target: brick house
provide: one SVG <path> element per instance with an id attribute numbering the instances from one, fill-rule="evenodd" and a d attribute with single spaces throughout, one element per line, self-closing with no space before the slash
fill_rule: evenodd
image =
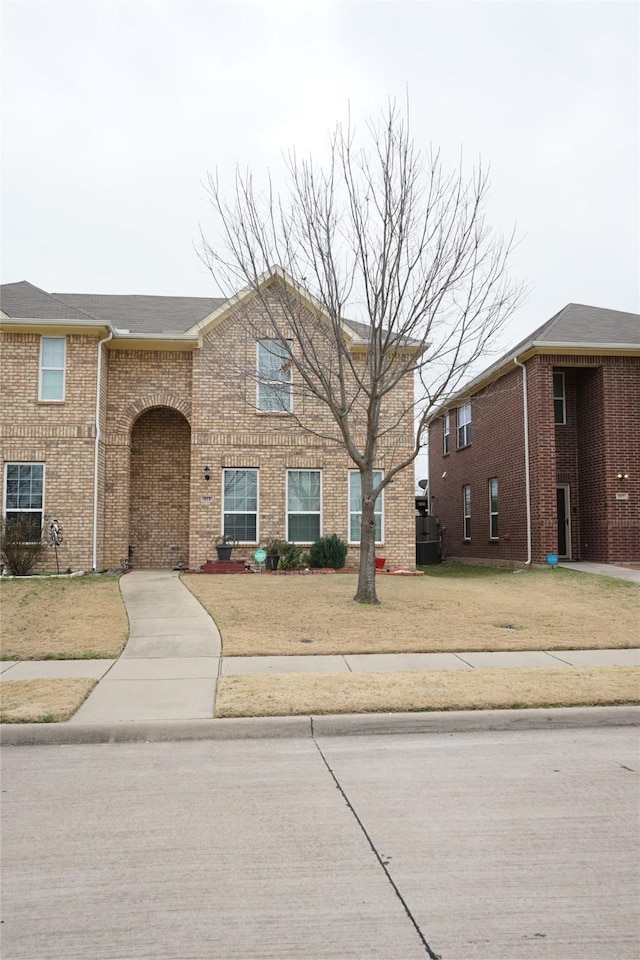
<path id="1" fill-rule="evenodd" d="M 270 340 L 258 341 L 248 331 L 246 319 L 260 314 L 260 299 L 247 291 L 231 299 L 50 294 L 24 281 L 0 287 L 3 516 L 29 512 L 41 524 L 57 517 L 66 536 L 60 551 L 60 565 L 74 569 L 106 569 L 129 557 L 135 567 L 172 567 L 182 560 L 193 569 L 215 555 L 212 538 L 226 531 L 241 541 L 233 559 L 247 559 L 268 536 L 306 543 L 335 532 L 349 543 L 348 563 L 357 563 L 359 552 L 359 475 L 335 435 L 336 429 L 325 407 L 302 390 L 285 363 L 268 350 Z M 378 553 L 395 567 L 415 564 L 412 469 L 398 474 L 377 502 Z M 413 423 L 410 415 L 379 444 L 379 469 L 413 447 Z M 366 355 L 366 328 L 357 323 L 344 329 L 356 363 Z M 388 404 L 409 405 L 414 395 L 410 377 Z M 264 281 L 263 296 L 271 296 L 273 283 L 289 284 L 281 271 Z M 244 362 L 255 365 L 255 378 L 239 375 Z M 310 298 L 301 305 L 318 319 L 317 307 Z M 304 423 L 314 426 L 315 434 L 303 430 Z"/>
<path id="2" fill-rule="evenodd" d="M 607 562 L 640 562 L 640 316 L 570 303 L 435 412 L 429 423 L 429 469 L 432 513 L 439 517 L 444 548 L 450 557 L 508 564 L 545 563 L 547 553 L 558 553 L 561 559 Z"/>

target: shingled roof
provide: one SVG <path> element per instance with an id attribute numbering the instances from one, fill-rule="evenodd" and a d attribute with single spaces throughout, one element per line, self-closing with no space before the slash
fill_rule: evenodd
<path id="1" fill-rule="evenodd" d="M 629 345 L 640 345 L 640 315 L 579 304 L 570 303 L 509 351 L 504 359 L 509 358 L 530 344 L 539 343 L 547 343 L 571 344 L 577 346 L 588 344 Z"/>
<path id="2" fill-rule="evenodd" d="M 49 294 L 27 282 L 22 282 L 0 286 L 0 308 L 9 317 L 22 319 L 85 320 L 89 318 L 137 333 L 183 333 L 205 318 L 225 302 L 224 298 L 173 297 L 167 296 L 73 294 L 61 293 Z"/>

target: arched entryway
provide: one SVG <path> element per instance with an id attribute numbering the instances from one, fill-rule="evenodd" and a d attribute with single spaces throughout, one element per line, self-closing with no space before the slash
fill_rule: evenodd
<path id="1" fill-rule="evenodd" d="M 188 561 L 189 527 L 190 428 L 187 419 L 177 410 L 167 407 L 157 407 L 142 413 L 134 423 L 131 433 L 129 528 L 130 558 L 134 568 L 173 568 L 181 561 Z"/>

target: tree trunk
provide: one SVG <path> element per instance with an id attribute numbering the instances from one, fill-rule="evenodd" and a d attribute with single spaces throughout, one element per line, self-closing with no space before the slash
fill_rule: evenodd
<path id="1" fill-rule="evenodd" d="M 366 472 L 361 472 L 361 488 L 363 492 L 362 508 L 360 552 L 360 563 L 358 585 L 354 600 L 363 603 L 378 604 L 375 580 L 375 502 L 371 496 L 372 478 L 371 471 L 367 477 Z"/>

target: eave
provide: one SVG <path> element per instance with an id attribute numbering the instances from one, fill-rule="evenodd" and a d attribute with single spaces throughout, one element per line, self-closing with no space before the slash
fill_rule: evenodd
<path id="1" fill-rule="evenodd" d="M 42 335 L 66 336 L 70 334 L 91 336 L 100 338 L 109 332 L 113 335 L 108 344 L 108 349 L 129 350 L 137 349 L 151 351 L 193 351 L 199 346 L 199 339 L 196 334 L 152 333 L 131 332 L 101 321 L 69 319 L 59 319 L 51 320 L 23 318 L 12 318 L 4 316 L 0 318 L 0 330 L 8 332 L 31 333 Z"/>
<path id="2" fill-rule="evenodd" d="M 547 355 L 568 356 L 640 356 L 640 344 L 600 343 L 588 343 L 533 341 L 523 347 L 515 354 L 490 367 L 449 398 L 446 403 L 441 403 L 425 422 L 429 424 L 443 414 L 467 401 L 516 368 L 515 358 L 522 363 L 536 356 Z"/>

